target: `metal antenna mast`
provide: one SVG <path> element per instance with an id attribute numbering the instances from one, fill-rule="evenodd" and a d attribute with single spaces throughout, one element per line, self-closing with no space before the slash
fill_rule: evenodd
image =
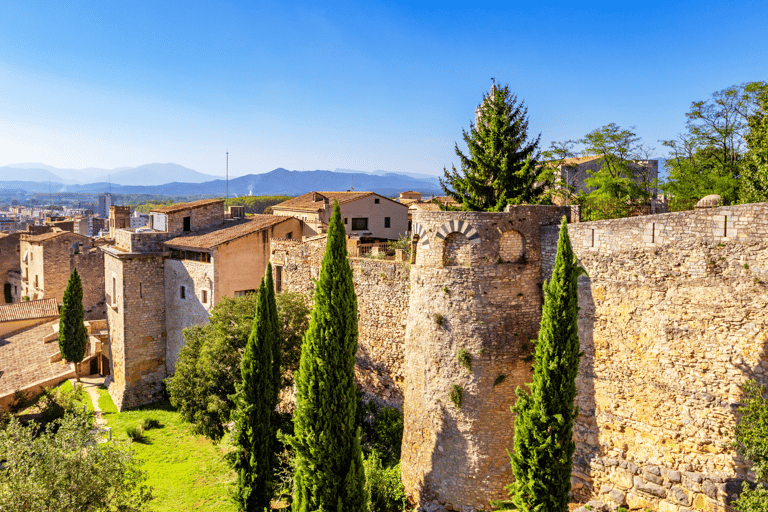
<path id="1" fill-rule="evenodd" d="M 226 199 L 225 206 L 228 202 L 228 156 L 228 150 L 226 153 Z"/>

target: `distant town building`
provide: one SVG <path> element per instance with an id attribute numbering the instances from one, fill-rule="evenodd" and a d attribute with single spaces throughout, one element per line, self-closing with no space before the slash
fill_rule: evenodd
<path id="1" fill-rule="evenodd" d="M 277 216 L 292 216 L 305 221 L 304 236 L 313 236 L 326 231 L 333 209 L 334 201 L 338 201 L 343 222 L 348 236 L 356 236 L 395 240 L 408 232 L 408 210 L 407 206 L 373 192 L 349 192 L 311 192 L 288 200 L 273 206 L 273 214 Z"/>
<path id="2" fill-rule="evenodd" d="M 24 234 L 20 236 L 21 272 L 22 295 L 32 300 L 52 298 L 61 303 L 71 272 L 76 268 L 80 275 L 83 287 L 83 305 L 86 319 L 104 318 L 105 313 L 104 288 L 104 254 L 101 249 L 92 245 L 92 240 L 86 236 L 54 228 L 51 232 L 36 235 Z"/>
<path id="3" fill-rule="evenodd" d="M 99 196 L 99 202 L 98 209 L 97 213 L 104 219 L 108 218 L 109 212 L 109 208 L 113 203 L 112 193 L 105 193 L 100 195 Z"/>

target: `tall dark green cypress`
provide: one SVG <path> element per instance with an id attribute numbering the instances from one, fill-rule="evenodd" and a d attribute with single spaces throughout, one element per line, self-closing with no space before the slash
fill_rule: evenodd
<path id="1" fill-rule="evenodd" d="M 81 280 L 76 268 L 71 274 L 63 296 L 60 312 L 60 319 L 58 341 L 61 355 L 68 362 L 75 363 L 76 380 L 80 381 L 79 373 L 76 365 L 83 360 L 87 346 L 88 337 L 87 330 L 84 324 L 83 293 Z"/>
<path id="2" fill-rule="evenodd" d="M 271 418 L 274 407 L 274 375 L 272 367 L 274 331 L 268 293 L 264 278 L 262 278 L 259 290 L 257 309 L 252 328 L 241 362 L 241 381 L 238 385 L 234 400 L 236 408 L 234 412 L 235 429 L 233 437 L 236 450 L 234 457 L 234 467 L 238 475 L 238 483 L 235 497 L 240 510 L 248 512 L 270 508 L 270 481 L 272 476 L 270 464 L 272 439 L 274 435 Z"/>
<path id="3" fill-rule="evenodd" d="M 283 341 L 280 332 L 280 327 L 277 308 L 272 271 L 272 265 L 269 263 L 266 270 L 266 280 L 265 285 L 267 293 L 267 300 L 268 312 L 270 316 L 270 326 L 271 330 L 270 337 L 272 341 L 272 370 L 273 374 L 272 379 L 273 383 L 272 390 L 272 410 L 275 410 L 279 401 L 279 394 L 282 387 L 282 350 Z"/>
<path id="4" fill-rule="evenodd" d="M 572 438 L 573 423 L 578 411 L 574 403 L 577 394 L 576 381 L 581 354 L 577 327 L 578 305 L 578 277 L 585 271 L 579 265 L 571 247 L 565 217 L 560 229 L 555 267 L 550 281 L 544 284 L 545 295 L 538 340 L 535 347 L 533 383 L 529 385 L 530 393 L 517 388 L 517 400 L 512 409 L 515 415 L 514 452 L 510 454 L 515 481 L 509 486 L 514 504 L 520 512 L 564 512 L 568 510 L 572 461 L 575 445 Z"/>
<path id="5" fill-rule="evenodd" d="M 308 329 L 303 340 L 299 372 L 296 379 L 297 392 L 294 419 L 294 436 L 288 440 L 297 452 L 294 485 L 293 512 L 306 512 L 322 510 L 328 512 L 361 512 L 366 510 L 367 502 L 359 430 L 355 427 L 356 395 L 354 380 L 354 367 L 358 336 L 357 315 L 357 301 L 353 286 L 352 270 L 347 259 L 345 229 L 342 223 L 338 203 L 335 203 L 328 230 L 327 245 L 319 277 L 315 286 L 314 304 Z"/>

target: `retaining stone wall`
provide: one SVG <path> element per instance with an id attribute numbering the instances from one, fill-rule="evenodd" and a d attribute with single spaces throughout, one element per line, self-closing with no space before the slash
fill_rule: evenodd
<path id="1" fill-rule="evenodd" d="M 362 258 L 349 258 L 353 271 L 354 286 L 358 299 L 358 324 L 359 328 L 358 349 L 356 357 L 356 379 L 366 393 L 392 406 L 401 407 L 403 402 L 404 364 L 403 345 L 408 308 L 410 265 L 391 261 Z M 327 239 L 323 236 L 307 242 L 271 239 L 272 254 L 271 259 L 272 264 L 282 266 L 282 289 L 303 293 L 310 303 L 314 292 L 314 280 L 318 277 Z"/>
<path id="2" fill-rule="evenodd" d="M 585 495 L 594 493 L 615 506 L 679 512 L 694 510 L 721 510 L 738 493 L 748 473 L 744 461 L 725 448 L 736 420 L 735 410 L 741 397 L 740 384 L 751 378 L 768 386 L 768 250 L 768 204 L 756 204 L 568 225 L 574 251 L 590 276 L 580 277 L 580 338 L 585 353 L 578 378 L 580 415 L 576 424 L 575 493 Z M 557 239 L 557 227 L 545 227 L 542 231 L 544 276 L 551 275 Z"/>

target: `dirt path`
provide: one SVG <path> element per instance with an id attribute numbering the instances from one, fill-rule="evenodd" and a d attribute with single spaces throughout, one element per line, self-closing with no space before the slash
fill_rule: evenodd
<path id="1" fill-rule="evenodd" d="M 102 416 L 102 412 L 98 404 L 99 398 L 98 387 L 104 384 L 104 377 L 99 375 L 92 375 L 85 377 L 81 377 L 81 384 L 90 397 L 93 404 L 95 421 L 94 422 L 95 432 L 103 432 L 108 430 L 106 426 L 107 421 Z M 71 381 L 75 384 L 74 380 Z"/>

